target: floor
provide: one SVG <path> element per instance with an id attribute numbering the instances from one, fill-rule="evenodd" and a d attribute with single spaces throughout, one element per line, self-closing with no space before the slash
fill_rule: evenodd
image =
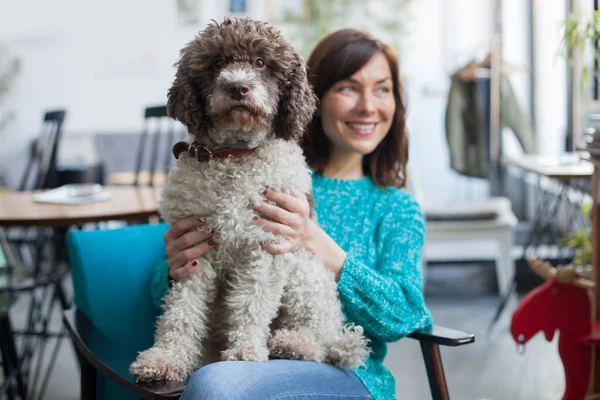
<path id="1" fill-rule="evenodd" d="M 556 400 L 561 398 L 564 388 L 564 378 L 555 343 L 549 343 L 539 334 L 526 347 L 524 354 L 520 354 L 508 331 L 510 312 L 517 304 L 517 298 L 512 300 L 502 318 L 490 333 L 486 330 L 499 299 L 494 292 L 495 281 L 493 268 L 489 265 L 449 266 L 429 266 L 427 271 L 426 300 L 435 320 L 436 324 L 476 334 L 476 342 L 471 345 L 455 348 L 442 348 L 442 355 L 450 392 L 454 400 Z M 418 343 L 409 338 L 390 345 L 387 364 L 397 378 L 397 399 L 422 400 L 430 398 L 426 375 Z M 78 373 L 72 348 L 69 343 L 64 343 L 60 349 L 57 364 L 49 382 L 48 389 L 44 399 L 53 400 L 74 400 L 79 398 Z M 13 317 L 17 325 L 22 324 L 24 304 L 20 303 L 14 308 Z M 51 324 L 58 329 L 61 325 L 57 312 Z M 48 355 L 52 346 L 48 345 Z"/>

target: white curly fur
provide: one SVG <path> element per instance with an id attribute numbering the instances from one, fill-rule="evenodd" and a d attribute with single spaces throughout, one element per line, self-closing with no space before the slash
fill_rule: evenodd
<path id="1" fill-rule="evenodd" d="M 204 229 L 213 229 L 216 246 L 197 260 L 200 264 L 190 276 L 174 284 L 164 299 L 164 313 L 158 320 L 153 347 L 141 353 L 129 369 L 138 381 L 167 380 L 184 381 L 199 367 L 219 359 L 230 360 L 267 361 L 269 357 L 311 360 L 331 363 L 347 369 L 355 369 L 363 364 L 369 353 L 362 328 L 346 325 L 333 273 L 327 270 L 319 259 L 305 249 L 280 255 L 272 255 L 261 247 L 261 242 L 281 240 L 277 236 L 266 231 L 255 223 L 253 207 L 265 200 L 262 193 L 267 188 L 297 196 L 311 194 L 312 179 L 300 146 L 293 140 L 284 140 L 273 132 L 277 109 L 270 108 L 264 100 L 263 82 L 253 73 L 232 73 L 220 79 L 250 79 L 254 90 L 248 102 L 255 109 L 261 110 L 266 119 L 234 119 L 233 125 L 209 130 L 204 138 L 214 144 L 244 139 L 254 151 L 236 158 L 215 159 L 200 163 L 183 152 L 171 171 L 161 197 L 161 214 L 170 223 L 189 216 L 203 217 L 205 224 Z M 217 99 L 213 93 L 207 95 L 208 106 L 218 113 L 218 103 L 231 103 L 231 99 Z M 266 127 L 251 122 L 241 126 L 238 121 L 270 121 Z M 171 108 L 186 115 L 180 103 Z M 240 24 L 255 24 L 251 21 L 241 20 Z M 299 91 L 300 95 L 309 96 L 309 91 Z M 308 88 L 305 77 L 299 83 Z M 171 97 L 180 101 L 176 90 Z M 199 140 L 191 134 L 187 141 Z M 177 79 L 186 80 L 181 72 Z M 217 85 L 216 93 L 224 91 Z M 301 64 L 295 72 L 304 70 Z M 292 97 L 290 101 L 303 101 Z"/>
<path id="2" fill-rule="evenodd" d="M 252 207 L 263 200 L 262 192 L 266 187 L 296 195 L 302 195 L 311 191 L 311 179 L 300 148 L 296 143 L 274 138 L 249 155 L 200 163 L 184 153 L 170 173 L 167 186 L 162 192 L 161 212 L 169 222 L 193 215 L 200 216 L 206 221 L 206 227 L 214 229 L 217 246 L 197 260 L 201 263 L 191 276 L 174 284 L 164 300 L 164 313 L 158 321 L 154 347 L 140 354 L 130 368 L 136 379 L 145 381 L 165 379 L 183 381 L 201 366 L 216 360 L 206 359 L 202 345 L 210 335 L 222 336 L 226 345 L 221 354 L 223 360 L 266 361 L 270 357 L 326 361 L 347 369 L 358 368 L 369 355 L 361 328 L 346 327 L 333 274 L 324 267 L 321 261 L 304 249 L 274 257 L 261 248 L 261 241 L 277 240 L 276 236 L 265 231 L 254 222 Z M 210 306 L 222 302 L 222 312 L 213 313 Z"/>

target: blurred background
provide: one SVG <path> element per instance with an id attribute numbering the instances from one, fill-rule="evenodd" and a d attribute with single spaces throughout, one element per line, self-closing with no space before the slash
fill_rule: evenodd
<path id="1" fill-rule="evenodd" d="M 444 115 L 451 75 L 472 60 L 481 61 L 490 52 L 494 28 L 494 1 L 462 0 L 451 1 L 431 0 L 403 0 L 359 1 L 247 0 L 238 3 L 220 0 L 147 2 L 134 0 L 82 3 L 77 1 L 59 0 L 50 2 L 2 2 L 0 17 L 0 40 L 2 71 L 10 72 L 12 60 L 18 60 L 19 71 L 12 75 L 7 87 L 3 80 L 1 114 L 13 113 L 11 121 L 3 125 L 1 133 L 0 166 L 8 186 L 15 186 L 26 164 L 28 143 L 37 134 L 42 114 L 49 108 L 66 108 L 69 112 L 64 124 L 64 142 L 87 142 L 92 136 L 135 133 L 141 131 L 144 106 L 165 103 L 166 92 L 172 82 L 179 49 L 211 19 L 220 20 L 237 7 L 246 11 L 236 13 L 274 22 L 306 57 L 321 36 L 342 27 L 354 27 L 370 31 L 398 48 L 407 92 L 409 125 L 411 133 L 411 158 L 427 199 L 451 200 L 486 195 L 485 183 L 463 178 L 450 170 L 444 128 Z M 536 10 L 535 33 L 529 1 L 504 0 L 502 10 L 502 53 L 505 59 L 519 68 L 509 76 L 525 114 L 535 118 L 544 137 L 538 145 L 542 154 L 556 154 L 563 151 L 567 130 L 566 90 L 567 80 L 566 64 L 560 56 L 561 28 L 566 12 L 564 0 L 543 4 Z M 62 158 L 88 159 L 95 156 L 89 148 L 77 146 L 81 154 L 61 146 Z M 538 101 L 535 110 L 532 102 L 534 95 Z M 532 50 L 537 62 L 532 66 Z M 536 92 L 532 92 L 534 75 Z"/>

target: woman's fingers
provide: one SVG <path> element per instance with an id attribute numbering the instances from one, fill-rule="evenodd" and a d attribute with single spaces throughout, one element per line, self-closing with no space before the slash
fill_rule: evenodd
<path id="1" fill-rule="evenodd" d="M 215 243 L 210 239 L 208 240 L 188 249 L 178 252 L 173 257 L 168 259 L 168 264 L 170 268 L 170 271 L 183 267 L 200 257 L 215 246 Z"/>
<path id="2" fill-rule="evenodd" d="M 193 230 L 184 234 L 176 240 L 172 241 L 168 244 L 166 249 L 167 255 L 171 255 L 183 251 L 209 239 L 213 234 L 213 232 Z"/>
<path id="3" fill-rule="evenodd" d="M 262 218 L 258 217 L 255 222 L 265 230 L 265 231 L 286 237 L 293 237 L 297 236 L 295 230 L 289 226 Z"/>
<path id="4" fill-rule="evenodd" d="M 177 268 L 170 271 L 170 275 L 171 279 L 176 280 L 180 280 L 187 277 L 197 268 L 199 264 L 197 260 L 193 260 L 192 262 L 188 262 L 187 264 L 182 267 Z"/>
<path id="5" fill-rule="evenodd" d="M 292 213 L 307 214 L 309 211 L 309 205 L 307 199 L 299 199 L 289 194 L 267 189 L 264 194 L 265 198 L 274 202 L 284 209 Z"/>
<path id="6" fill-rule="evenodd" d="M 280 243 L 270 242 L 265 242 L 262 246 L 265 250 L 271 254 L 276 255 L 283 254 L 295 250 L 296 243 L 289 241 L 285 241 Z"/>
<path id="7" fill-rule="evenodd" d="M 261 202 L 254 208 L 258 213 L 280 223 L 296 229 L 300 228 L 302 225 L 302 218 L 299 214 L 293 213 L 289 211 L 278 206 L 272 205 L 266 202 Z"/>
<path id="8" fill-rule="evenodd" d="M 203 221 L 199 217 L 191 216 L 186 218 L 179 220 L 172 224 L 169 230 L 165 233 L 164 238 L 165 242 L 169 242 L 175 240 L 179 238 L 187 232 L 193 229 L 200 227 L 204 225 Z"/>

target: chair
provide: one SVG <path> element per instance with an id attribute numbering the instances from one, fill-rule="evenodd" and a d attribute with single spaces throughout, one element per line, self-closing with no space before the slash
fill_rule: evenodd
<path id="1" fill-rule="evenodd" d="M 482 261 L 491 259 L 495 261 L 495 266 L 499 293 L 504 293 L 508 288 L 515 273 L 515 264 L 512 255 L 512 249 L 514 242 L 514 232 L 518 221 L 511 209 L 511 204 L 508 199 L 500 197 L 477 203 L 469 203 L 441 208 L 425 208 L 426 224 L 426 240 L 424 252 L 425 257 L 428 262 L 437 261 Z"/>
<path id="2" fill-rule="evenodd" d="M 176 399 L 185 386 L 174 383 L 162 382 L 147 384 L 136 384 L 128 372 L 128 367 L 140 351 L 152 346 L 155 320 L 158 314 L 152 303 L 150 288 L 153 268 L 165 254 L 163 235 L 167 228 L 166 224 L 149 225 L 145 224 L 108 231 L 74 231 L 69 234 L 67 241 L 74 287 L 76 309 L 66 311 L 63 320 L 77 349 L 82 369 L 81 382 L 82 398 L 111 400 L 140 398 L 149 399 Z M 474 342 L 474 335 L 438 327 L 409 335 L 420 342 L 429 379 L 433 399 L 449 399 L 440 353 L 439 345 L 458 346 Z"/>
<path id="3" fill-rule="evenodd" d="M 407 170 L 407 190 L 412 193 L 423 209 L 426 220 L 426 241 L 424 245 L 423 260 L 424 265 L 430 262 L 468 262 L 494 260 L 499 293 L 504 293 L 509 287 L 515 272 L 515 265 L 512 256 L 512 249 L 514 242 L 514 234 L 518 221 L 512 210 L 511 202 L 507 198 L 499 197 L 490 198 L 483 201 L 433 206 L 427 205 L 417 177 L 409 164 Z"/>
<path id="4" fill-rule="evenodd" d="M 166 175 L 173 160 L 171 149 L 176 140 L 181 135 L 176 135 L 175 128 L 175 121 L 168 116 L 165 104 L 160 106 L 146 107 L 144 114 L 144 125 L 140 137 L 137 151 L 135 168 L 133 172 L 120 172 L 110 175 L 108 179 L 109 184 L 118 185 L 164 185 L 166 179 Z M 161 163 L 162 167 L 158 163 L 162 159 Z"/>
<path id="5" fill-rule="evenodd" d="M 2 365 L 4 380 L 0 385 L 0 394 L 4 393 L 9 400 L 18 398 L 22 400 L 27 400 L 27 390 L 24 379 L 21 372 L 21 367 L 20 360 L 17 354 L 17 350 L 11 322 L 9 312 L 12 305 L 15 299 L 11 294 L 4 293 L 0 295 L 0 354 Z"/>
<path id="6" fill-rule="evenodd" d="M 32 144 L 29 160 L 19 186 L 19 190 L 33 190 L 53 187 L 57 180 L 57 161 L 58 149 L 62 134 L 62 129 L 66 114 L 66 110 L 55 110 L 44 113 L 43 123 L 39 135 Z M 33 169 L 36 164 L 38 169 Z"/>

